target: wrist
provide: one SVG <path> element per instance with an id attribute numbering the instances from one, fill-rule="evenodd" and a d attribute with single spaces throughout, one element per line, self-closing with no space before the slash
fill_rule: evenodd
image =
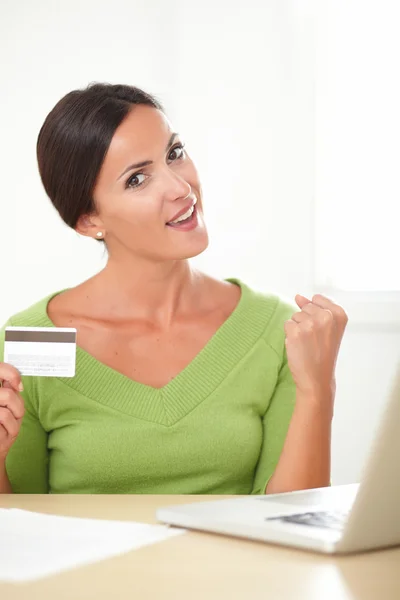
<path id="1" fill-rule="evenodd" d="M 299 390 L 296 391 L 296 409 L 302 412 L 306 412 L 309 418 L 311 417 L 322 418 L 325 420 L 332 421 L 333 417 L 334 399 L 334 393 L 329 389 L 327 390 L 322 390 L 306 392 Z"/>

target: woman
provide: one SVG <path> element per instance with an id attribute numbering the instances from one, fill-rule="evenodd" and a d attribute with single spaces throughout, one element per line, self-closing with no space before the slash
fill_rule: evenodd
<path id="1" fill-rule="evenodd" d="M 0 491 L 19 493 L 168 493 L 263 494 L 330 485 L 330 437 L 335 389 L 335 362 L 347 319 L 344 311 L 322 295 L 309 300 L 297 295 L 298 312 L 275 296 L 258 294 L 236 279 L 219 281 L 193 269 L 187 260 L 205 250 L 208 244 L 200 181 L 180 136 L 172 129 L 158 101 L 138 88 L 121 85 L 95 84 L 65 95 L 48 115 L 38 137 L 37 152 L 40 174 L 45 190 L 64 221 L 81 234 L 106 243 L 108 262 L 103 271 L 73 288 L 59 291 L 12 317 L 5 325 L 78 328 L 76 376 L 72 378 L 23 377 L 23 384 L 16 368 L 0 362 Z"/>

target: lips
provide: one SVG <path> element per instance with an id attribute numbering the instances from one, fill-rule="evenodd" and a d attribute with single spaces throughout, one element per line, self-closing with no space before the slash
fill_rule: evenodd
<path id="1" fill-rule="evenodd" d="M 189 203 L 172 217 L 167 223 L 168 224 L 172 223 L 174 221 L 187 212 L 190 208 L 196 204 L 197 200 L 197 198 L 193 198 Z"/>

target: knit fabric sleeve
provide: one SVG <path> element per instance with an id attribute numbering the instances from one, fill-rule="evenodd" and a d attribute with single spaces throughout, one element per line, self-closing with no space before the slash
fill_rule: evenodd
<path id="1" fill-rule="evenodd" d="M 293 306 L 280 300 L 277 307 L 271 327 L 265 332 L 264 340 L 278 360 L 278 374 L 276 384 L 264 415 L 262 424 L 263 430 L 263 439 L 261 451 L 254 478 L 252 494 L 265 494 L 265 489 L 277 466 L 284 444 L 294 409 L 296 392 L 295 384 L 288 365 L 285 345 L 284 322 L 291 317 L 295 310 Z"/>

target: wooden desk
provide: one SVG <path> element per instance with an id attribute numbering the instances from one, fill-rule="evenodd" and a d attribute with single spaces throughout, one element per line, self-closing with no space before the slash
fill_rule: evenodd
<path id="1" fill-rule="evenodd" d="M 251 600 L 255 599 L 294 600 L 400 600 L 400 548 L 351 556 L 335 558 L 253 542 L 203 533 L 190 532 L 184 535 L 114 558 L 35 582 L 15 585 L 0 583 L 0 600 L 92 600 L 123 600 Z M 155 523 L 155 511 L 158 506 L 211 499 L 208 496 L 104 496 L 59 495 L 0 495 L 0 507 L 11 507 L 68 516 L 125 520 Z"/>

